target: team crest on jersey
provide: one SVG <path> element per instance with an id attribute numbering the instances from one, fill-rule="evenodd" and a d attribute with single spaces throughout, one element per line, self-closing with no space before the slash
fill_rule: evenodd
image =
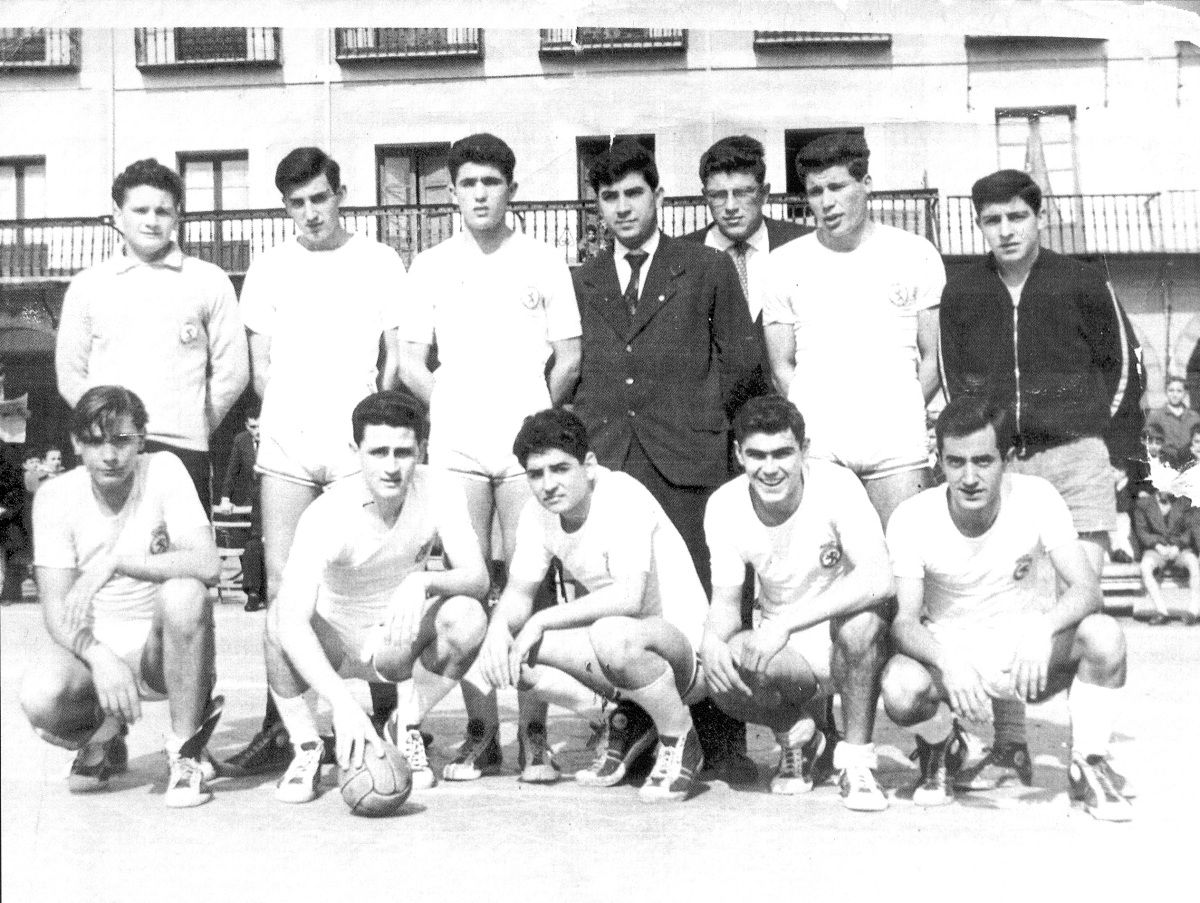
<path id="1" fill-rule="evenodd" d="M 821 548 L 819 557 L 820 563 L 824 568 L 833 568 L 842 560 L 842 550 L 839 544 L 835 541 L 831 541 L 824 544 Z"/>
<path id="2" fill-rule="evenodd" d="M 1033 560 L 1031 555 L 1023 555 L 1017 560 L 1013 575 L 1014 581 L 1020 581 L 1028 574 L 1031 569 L 1033 564 Z"/>
<path id="3" fill-rule="evenodd" d="M 180 342 L 183 344 L 189 344 L 195 341 L 199 334 L 199 329 L 196 323 L 189 321 L 183 324 L 180 331 Z"/>
<path id="4" fill-rule="evenodd" d="M 160 523 L 153 528 L 151 534 L 151 538 L 149 546 L 149 554 L 153 555 L 165 553 L 170 549 L 170 540 L 168 531 L 165 523 Z"/>
<path id="5" fill-rule="evenodd" d="M 533 311 L 544 305 L 544 297 L 540 291 L 536 286 L 530 285 L 525 290 L 522 295 L 522 304 L 528 311 Z"/>
<path id="6" fill-rule="evenodd" d="M 915 303 L 916 291 L 914 287 L 893 283 L 889 288 L 889 299 L 892 304 L 899 308 L 906 309 L 910 307 Z"/>

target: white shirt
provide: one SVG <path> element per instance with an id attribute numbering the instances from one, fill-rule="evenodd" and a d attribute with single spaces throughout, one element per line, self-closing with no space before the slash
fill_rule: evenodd
<path id="1" fill-rule="evenodd" d="M 935 623 L 970 623 L 991 622 L 1038 609 L 1039 570 L 1046 554 L 1078 541 L 1068 508 L 1051 484 L 1040 477 L 1009 473 L 1003 477 L 1000 511 L 991 527 L 979 537 L 966 537 L 955 525 L 948 510 L 947 485 L 936 486 L 902 502 L 893 513 L 887 528 L 888 545 L 896 578 L 924 579 L 923 617 Z"/>
<path id="2" fill-rule="evenodd" d="M 748 285 L 747 298 L 751 319 L 757 319 L 763 310 L 763 283 L 767 257 L 770 252 L 769 238 L 766 224 L 764 220 L 755 232 L 745 240 L 748 246 L 745 252 Z M 705 245 L 729 254 L 735 242 L 722 233 L 719 227 L 714 223 L 709 228 L 705 236 Z"/>
<path id="3" fill-rule="evenodd" d="M 640 250 L 647 252 L 649 256 L 643 261 L 639 271 L 639 298 L 645 285 L 646 277 L 652 263 L 654 255 L 659 243 L 660 235 L 660 230 L 656 228 L 651 236 L 638 248 L 627 248 L 618 241 L 614 242 L 614 262 L 622 295 L 626 291 L 632 274 L 632 267 L 626 258 L 631 251 Z"/>

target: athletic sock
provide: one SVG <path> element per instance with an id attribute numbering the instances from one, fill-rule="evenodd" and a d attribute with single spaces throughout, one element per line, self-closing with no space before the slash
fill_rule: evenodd
<path id="1" fill-rule="evenodd" d="M 534 678 L 532 684 L 527 688 L 537 698 L 547 703 L 558 706 L 589 720 L 594 718 L 601 705 L 600 696 L 570 675 L 558 669 L 543 665 L 534 667 L 530 672 Z"/>
<path id="2" fill-rule="evenodd" d="M 651 718 L 661 736 L 683 738 L 693 726 L 690 711 L 680 698 L 676 685 L 673 671 L 668 665 L 662 674 L 648 685 L 637 689 L 621 691 L 622 695 L 641 706 Z"/>
<path id="3" fill-rule="evenodd" d="M 1077 677 L 1073 682 L 1068 698 L 1068 707 L 1071 718 L 1072 750 L 1082 756 L 1107 754 L 1115 720 L 1119 689 L 1104 687 L 1084 682 Z"/>
<path id="4" fill-rule="evenodd" d="M 319 733 L 312 710 L 303 693 L 290 699 L 281 696 L 272 690 L 268 691 L 275 705 L 278 714 L 288 732 L 293 746 L 297 747 L 303 743 L 311 741 L 319 741 Z"/>
<path id="5" fill-rule="evenodd" d="M 873 742 L 862 744 L 853 744 L 846 741 L 840 741 L 834 749 L 834 766 L 840 770 L 855 765 L 860 765 L 873 770 L 877 764 L 875 748 Z"/>
<path id="6" fill-rule="evenodd" d="M 1022 745 L 1027 744 L 1026 721 L 1026 707 L 1024 701 L 1013 699 L 999 699 L 993 698 L 991 702 L 993 714 L 993 722 L 994 734 L 993 745 L 998 745 L 1002 743 Z"/>
<path id="7" fill-rule="evenodd" d="M 460 682 L 429 670 L 418 660 L 413 666 L 411 680 L 404 683 L 411 684 L 412 701 L 406 713 L 415 716 L 415 720 L 409 721 L 405 725 L 419 725 L 426 715 Z M 398 710 L 403 704 L 403 695 L 398 693 Z"/>

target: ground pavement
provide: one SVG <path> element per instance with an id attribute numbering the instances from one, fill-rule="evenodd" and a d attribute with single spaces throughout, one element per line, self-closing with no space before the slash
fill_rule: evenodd
<path id="1" fill-rule="evenodd" d="M 1195 900 L 1200 881 L 1197 782 L 1189 758 L 1200 746 L 1200 627 L 1148 627 L 1124 617 L 1132 668 L 1116 753 L 1139 790 L 1134 824 L 1101 824 L 1069 807 L 1065 796 L 1066 712 L 1064 696 L 1028 710 L 1038 789 L 978 796 L 935 810 L 918 810 L 905 796 L 915 773 L 907 757 L 912 741 L 881 713 L 875 737 L 891 808 L 882 814 L 847 813 L 830 785 L 798 798 L 771 797 L 764 789 L 776 756 L 770 734 L 751 729 L 751 753 L 760 766 L 761 785 L 745 791 L 714 781 L 684 805 L 645 805 L 630 786 L 604 790 L 579 787 L 569 778 L 551 788 L 522 785 L 515 780 L 515 695 L 501 694 L 506 765 L 504 775 L 415 793 L 398 817 L 374 820 L 350 816 L 328 770 L 323 795 L 310 805 L 290 806 L 275 801 L 271 777 L 217 781 L 216 799 L 198 810 L 168 810 L 164 805 L 166 704 L 150 705 L 130 736 L 130 771 L 108 793 L 72 797 L 64 785 L 71 754 L 37 741 L 16 704 L 19 678 L 48 644 L 37 605 L 29 602 L 0 609 L 0 893 L 5 903 L 60 901 L 185 903 L 189 901 L 466 900 L 657 901 L 820 897 L 847 900 L 970 899 L 1049 900 L 1069 892 L 1074 900 Z M 217 609 L 219 689 L 228 700 L 212 748 L 228 756 L 251 736 L 261 714 L 265 686 L 260 651 L 262 615 L 245 613 L 237 603 Z M 590 762 L 585 721 L 551 710 L 550 735 L 568 774 Z M 464 723 L 459 694 L 453 693 L 426 723 L 435 735 L 433 758 L 438 769 L 452 752 Z"/>

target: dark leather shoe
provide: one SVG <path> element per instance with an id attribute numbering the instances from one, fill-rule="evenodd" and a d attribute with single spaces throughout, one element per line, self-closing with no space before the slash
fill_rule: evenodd
<path id="1" fill-rule="evenodd" d="M 245 612 L 254 612 L 264 609 L 266 606 L 260 595 L 250 592 L 247 596 L 247 600 L 244 606 Z"/>
<path id="2" fill-rule="evenodd" d="M 705 776 L 724 781 L 732 786 L 745 786 L 755 784 L 758 780 L 758 769 L 756 764 L 744 751 L 727 749 L 721 751 L 709 765 L 705 772 Z"/>

